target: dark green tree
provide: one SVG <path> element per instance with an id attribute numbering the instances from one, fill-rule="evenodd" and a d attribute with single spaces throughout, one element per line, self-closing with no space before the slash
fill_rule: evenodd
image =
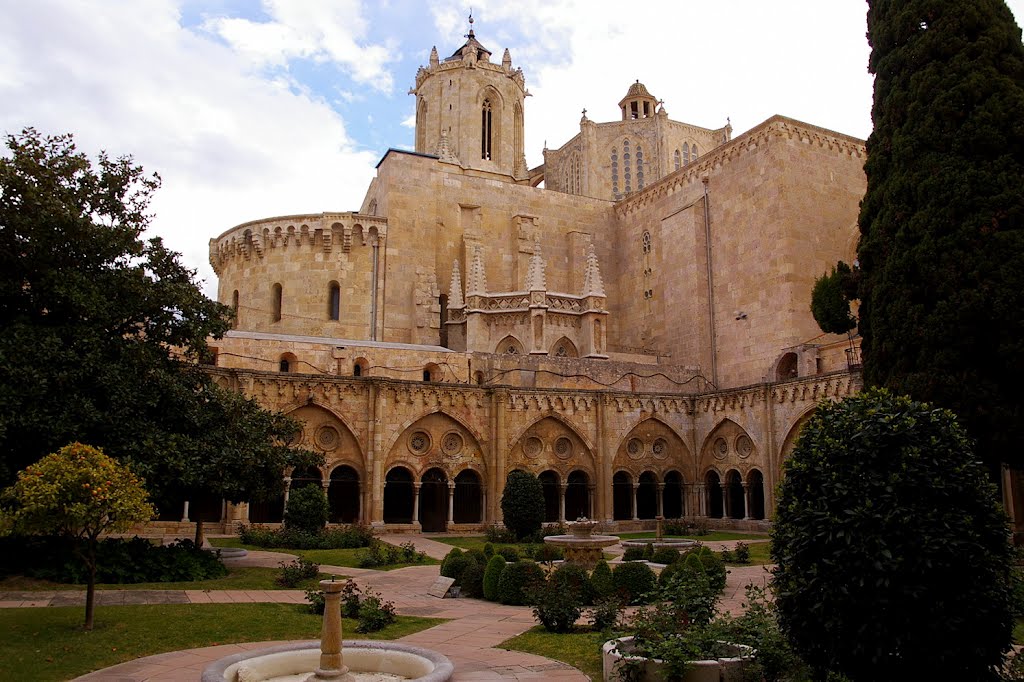
<path id="1" fill-rule="evenodd" d="M 141 239 L 150 221 L 149 202 L 160 181 L 127 158 L 112 159 L 101 152 L 96 164 L 76 149 L 71 135 L 48 137 L 30 129 L 6 137 L 7 154 L 0 158 L 0 453 L 0 485 L 12 480 L 14 473 L 68 442 L 83 441 L 102 447 L 107 454 L 128 463 L 147 480 L 153 499 L 203 490 L 234 501 L 263 498 L 283 491 L 282 472 L 286 465 L 316 463 L 313 453 L 290 450 L 283 445 L 299 427 L 294 420 L 267 412 L 237 393 L 217 387 L 199 364 L 208 351 L 207 337 L 220 337 L 231 325 L 230 309 L 203 296 L 193 275 L 159 239 Z"/>
<path id="2" fill-rule="evenodd" d="M 774 592 L 781 624 L 794 647 L 823 680 L 827 671 L 842 673 L 853 681 L 915 679 L 990 680 L 1010 645 L 1013 622 L 1010 606 L 1009 572 L 1012 549 L 1007 540 L 1006 517 L 996 500 L 995 490 L 953 413 L 875 388 L 839 403 L 823 402 L 803 429 L 792 455 L 785 463 L 773 530 Z"/>
<path id="3" fill-rule="evenodd" d="M 520 470 L 514 470 L 508 474 L 501 500 L 501 506 L 504 525 L 516 535 L 517 539 L 524 539 L 539 532 L 544 518 L 544 500 L 542 484 L 534 474 Z"/>
<path id="4" fill-rule="evenodd" d="M 1018 466 L 1024 463 L 1024 432 L 1017 426 L 1024 417 L 1019 386 L 1024 376 L 1024 128 L 1024 50 L 1019 29 L 1003 0 L 869 0 L 868 37 L 872 48 L 869 69 L 874 75 L 873 132 L 867 142 L 867 192 L 861 207 L 859 319 L 866 382 L 955 410 L 976 442 L 978 453 L 993 470 L 1002 461 Z"/>
<path id="5" fill-rule="evenodd" d="M 845 262 L 839 261 L 830 274 L 823 275 L 816 280 L 812 292 L 811 311 L 819 327 L 823 332 L 835 334 L 845 334 L 856 327 L 857 321 L 850 311 L 850 300 L 847 294 L 850 288 L 849 282 L 853 277 L 853 271 Z"/>

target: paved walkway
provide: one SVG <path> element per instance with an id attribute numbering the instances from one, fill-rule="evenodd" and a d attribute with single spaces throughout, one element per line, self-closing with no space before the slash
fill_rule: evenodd
<path id="1" fill-rule="evenodd" d="M 558 678 L 560 682 L 582 682 L 587 679 L 579 670 L 560 662 L 526 653 L 496 649 L 500 643 L 533 627 L 536 623 L 529 608 L 505 606 L 474 599 L 442 599 L 426 596 L 426 591 L 438 575 L 438 565 L 384 571 L 321 565 L 321 572 L 357 578 L 362 587 L 375 590 L 394 603 L 399 614 L 448 619 L 445 623 L 403 638 L 398 641 L 439 651 L 449 657 L 455 666 L 454 681 Z M 127 662 L 77 678 L 81 682 L 191 682 L 199 679 L 202 669 L 214 660 L 240 652 L 270 646 L 279 642 L 260 642 L 217 646 L 160 654 Z M 252 590 L 104 590 L 97 592 L 97 604 L 196 603 L 229 603 L 252 602 L 304 603 L 304 593 L 299 590 L 256 591 Z M 42 592 L 0 593 L 0 607 L 67 606 L 84 604 L 83 592 Z M 724 610 L 734 612 L 739 609 L 747 582 L 764 584 L 769 576 L 762 566 L 731 568 L 721 605 Z M 435 558 L 442 558 L 452 546 L 420 536 L 386 536 L 380 539 L 397 544 L 412 540 L 418 549 Z M 252 551 L 246 558 L 228 560 L 229 565 L 276 567 L 283 557 L 281 553 Z M 709 543 L 729 547 L 734 543 Z"/>

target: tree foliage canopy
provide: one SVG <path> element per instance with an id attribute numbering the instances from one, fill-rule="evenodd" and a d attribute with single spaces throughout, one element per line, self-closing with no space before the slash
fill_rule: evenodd
<path id="1" fill-rule="evenodd" d="M 841 672 L 852 680 L 905 679 L 989 680 L 1010 644 L 1012 625 L 1008 581 L 1011 556 L 1005 515 L 996 501 L 995 490 L 953 413 L 876 388 L 838 403 L 822 403 L 802 431 L 791 457 L 785 463 L 773 530 L 774 590 L 781 624 L 796 649 L 824 680 L 824 671 Z"/>
<path id="2" fill-rule="evenodd" d="M 504 525 L 514 533 L 519 540 L 540 532 L 544 516 L 544 498 L 542 484 L 534 474 L 520 470 L 513 470 L 508 474 L 501 500 L 501 506 Z"/>
<path id="3" fill-rule="evenodd" d="M 205 297 L 197 287 L 193 275 L 159 239 L 141 239 L 150 219 L 149 202 L 160 181 L 127 158 L 112 159 L 101 152 L 95 165 L 76 148 L 70 135 L 48 137 L 28 129 L 6 137 L 7 155 L 0 157 L 0 452 L 0 483 L 11 480 L 14 473 L 68 442 L 84 441 L 103 447 L 108 454 L 128 463 L 149 481 L 155 498 L 165 492 L 201 489 L 235 501 L 281 492 L 283 466 L 317 460 L 309 453 L 288 450 L 282 443 L 298 429 L 294 420 L 267 413 L 252 401 L 216 386 L 198 364 L 207 352 L 207 337 L 219 337 L 230 327 L 231 309 Z"/>
<path id="4" fill-rule="evenodd" d="M 1020 383 L 1024 376 L 1024 149 L 1024 50 L 1019 29 L 1003 0 L 869 0 L 868 35 L 872 50 L 869 69 L 874 75 L 873 132 L 867 143 L 867 192 L 860 209 L 860 317 L 865 381 L 953 409 L 961 417 L 990 467 L 1003 460 L 1020 465 L 1024 460 Z"/>
<path id="5" fill-rule="evenodd" d="M 830 274 L 823 275 L 816 280 L 812 292 L 811 311 L 819 327 L 824 333 L 843 334 L 855 328 L 858 320 L 850 313 L 850 300 L 846 293 L 853 275 L 852 269 L 844 261 L 839 261 Z"/>

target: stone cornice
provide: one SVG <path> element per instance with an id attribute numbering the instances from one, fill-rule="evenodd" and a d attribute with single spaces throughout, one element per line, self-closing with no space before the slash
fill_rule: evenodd
<path id="1" fill-rule="evenodd" d="M 614 210 L 620 219 L 643 208 L 652 202 L 691 184 L 699 184 L 703 178 L 742 155 L 754 151 L 778 138 L 791 139 L 832 151 L 837 155 L 861 158 L 866 158 L 865 142 L 856 138 L 782 116 L 775 115 L 749 131 L 713 149 L 699 157 L 697 161 L 669 174 L 640 191 L 633 193 L 615 205 Z"/>

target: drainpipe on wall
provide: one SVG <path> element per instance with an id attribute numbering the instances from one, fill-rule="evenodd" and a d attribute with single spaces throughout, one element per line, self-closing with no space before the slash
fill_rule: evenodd
<path id="1" fill-rule="evenodd" d="M 712 255 L 708 185 L 710 180 L 706 175 L 702 180 L 703 188 L 704 219 L 706 246 L 706 257 L 709 310 L 709 333 L 711 356 L 711 367 L 712 383 L 718 388 L 716 334 Z"/>
<path id="2" fill-rule="evenodd" d="M 371 328 L 370 331 L 370 340 L 377 341 L 376 319 L 377 321 L 378 276 L 379 242 L 379 238 L 375 238 L 372 243 L 372 281 L 370 321 Z"/>

